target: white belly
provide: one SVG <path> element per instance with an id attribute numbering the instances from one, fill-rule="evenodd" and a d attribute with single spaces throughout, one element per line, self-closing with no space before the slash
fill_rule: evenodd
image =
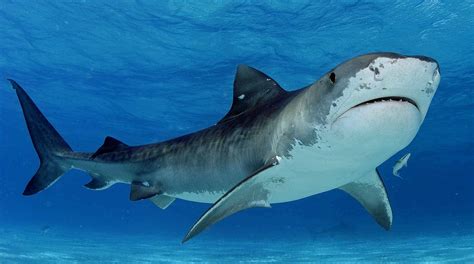
<path id="1" fill-rule="evenodd" d="M 363 164 L 354 162 L 354 159 L 347 159 L 339 155 L 334 151 L 314 151 L 317 146 L 309 147 L 298 147 L 293 153 L 293 158 L 288 159 L 282 158 L 279 165 L 267 172 L 272 178 L 281 180 L 282 184 L 269 185 L 272 187 L 270 203 L 279 203 L 297 200 L 337 188 L 353 181 L 363 176 L 368 172 L 374 169 L 374 165 L 370 163 Z"/>
<path id="2" fill-rule="evenodd" d="M 342 158 L 334 151 L 328 150 L 325 151 L 320 149 L 316 152 L 317 145 L 309 147 L 296 146 L 290 159 L 285 158 L 281 158 L 279 165 L 266 170 L 255 176 L 264 179 L 277 183 L 268 185 L 271 191 L 270 203 L 282 203 L 297 200 L 334 189 L 353 181 L 375 168 L 372 163 L 363 164 L 354 162 L 354 159 L 350 160 Z M 206 192 L 194 193 L 190 192 L 188 193 L 182 193 L 176 196 L 178 198 L 191 201 L 207 203 L 213 203 L 226 193 L 222 192 Z"/>

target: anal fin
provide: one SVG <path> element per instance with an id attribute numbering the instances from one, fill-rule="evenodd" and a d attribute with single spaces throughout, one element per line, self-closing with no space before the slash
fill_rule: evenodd
<path id="1" fill-rule="evenodd" d="M 132 201 L 136 201 L 144 199 L 148 199 L 152 197 L 161 193 L 161 191 L 157 187 L 153 185 L 147 186 L 140 182 L 132 182 L 131 186 L 130 199 Z"/>
<path id="2" fill-rule="evenodd" d="M 152 202 L 158 207 L 162 209 L 166 209 L 169 205 L 175 201 L 175 198 L 170 196 L 164 195 L 156 195 L 148 199 Z"/>
<path id="3" fill-rule="evenodd" d="M 351 183 L 345 185 L 339 188 L 347 193 L 357 200 L 372 216 L 378 224 L 388 231 L 391 227 L 393 218 L 392 211 L 385 187 L 378 171 L 379 170 L 374 170 L 374 171 L 363 177 Z"/>
<path id="4" fill-rule="evenodd" d="M 261 207 L 270 208 L 270 191 L 268 187 L 272 183 L 271 179 L 262 175 L 262 172 L 274 166 L 278 165 L 278 161 L 277 157 L 273 157 L 266 164 L 236 185 L 215 202 L 197 221 L 188 232 L 182 241 L 182 244 L 200 233 L 206 228 L 231 215 L 242 210 L 255 207 Z"/>

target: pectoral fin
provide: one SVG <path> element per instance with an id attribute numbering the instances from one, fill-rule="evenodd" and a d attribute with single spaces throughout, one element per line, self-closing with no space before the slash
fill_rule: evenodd
<path id="1" fill-rule="evenodd" d="M 278 159 L 274 157 L 259 169 L 243 180 L 231 189 L 214 203 L 197 221 L 183 239 L 183 243 L 197 235 L 211 225 L 235 213 L 245 209 L 256 207 L 271 207 L 269 203 L 270 192 L 268 188 L 268 184 L 271 183 L 271 179 L 262 175 L 262 172 L 278 164 Z"/>
<path id="2" fill-rule="evenodd" d="M 371 173 L 351 183 L 345 185 L 339 188 L 347 193 L 357 200 L 372 216 L 380 226 L 387 230 L 391 229 L 392 221 L 392 211 L 385 187 L 377 169 Z"/>

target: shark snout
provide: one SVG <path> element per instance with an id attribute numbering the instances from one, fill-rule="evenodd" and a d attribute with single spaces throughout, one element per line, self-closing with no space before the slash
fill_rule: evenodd
<path id="1" fill-rule="evenodd" d="M 440 81 L 440 69 L 439 65 L 437 61 L 428 57 L 423 57 L 418 59 L 422 60 L 429 64 L 426 68 L 431 70 L 431 72 L 428 72 L 427 77 L 427 82 L 425 87 L 421 87 L 423 88 L 420 90 L 430 97 L 432 97 L 436 91 Z"/>
<path id="2" fill-rule="evenodd" d="M 416 58 L 420 60 L 434 65 L 433 67 L 434 69 L 434 73 L 439 74 L 440 74 L 440 67 L 438 61 L 430 57 L 419 55 L 415 55 L 417 56 L 412 56 L 410 57 Z"/>
<path id="3" fill-rule="evenodd" d="M 438 61 L 432 58 L 425 56 L 412 56 L 409 58 L 414 58 L 419 60 L 423 63 L 426 63 L 425 69 L 432 70 L 431 75 L 428 76 L 428 81 L 427 87 L 432 86 L 434 86 L 434 84 L 439 82 L 441 72 L 440 71 L 440 67 Z M 433 88 L 436 89 L 436 87 Z"/>

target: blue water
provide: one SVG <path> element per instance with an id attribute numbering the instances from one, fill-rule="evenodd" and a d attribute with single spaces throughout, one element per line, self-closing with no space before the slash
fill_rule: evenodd
<path id="1" fill-rule="evenodd" d="M 149 1 L 4 1 L 0 3 L 0 153 L 0 263 L 153 262 L 440 262 L 474 263 L 474 44 L 474 1 L 337 1 L 317 4 L 312 1 L 268 1 L 257 5 L 249 2 L 175 1 L 156 3 Z M 339 63 L 354 56 L 374 51 L 392 51 L 404 54 L 420 54 L 436 58 L 440 62 L 442 79 L 423 126 L 411 145 L 380 166 L 394 213 L 393 229 L 389 232 L 383 231 L 355 201 L 340 191 L 332 191 L 290 203 L 276 204 L 270 209 L 250 209 L 227 218 L 183 246 L 180 241 L 190 227 L 209 205 L 176 200 L 167 210 L 160 210 L 147 201 L 133 202 L 128 201 L 129 186 L 118 184 L 105 191 L 95 192 L 82 187 L 90 178 L 82 172 L 70 172 L 49 189 L 29 198 L 20 194 L 38 166 L 39 162 L 28 135 L 17 98 L 5 78 L 13 78 L 21 84 L 75 151 L 94 151 L 108 134 L 132 145 L 164 140 L 210 126 L 225 115 L 231 103 L 233 79 L 237 63 L 251 65 L 274 77 L 285 89 L 292 90 L 310 84 Z M 408 167 L 402 170 L 403 180 L 390 175 L 395 161 L 408 151 L 412 153 Z"/>

